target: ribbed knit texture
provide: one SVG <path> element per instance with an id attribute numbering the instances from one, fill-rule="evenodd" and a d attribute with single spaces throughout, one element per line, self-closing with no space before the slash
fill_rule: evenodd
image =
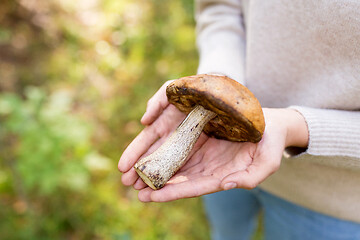
<path id="1" fill-rule="evenodd" d="M 292 106 L 291 108 L 295 109 L 303 115 L 307 122 L 309 133 L 309 143 L 306 153 L 319 156 L 323 155 L 330 156 L 345 156 L 359 158 L 360 154 L 360 112 L 343 111 L 326 109 L 316 109 L 304 107 Z M 357 161 L 360 169 L 360 160 Z M 342 161 L 345 166 L 346 162 Z"/>
<path id="2" fill-rule="evenodd" d="M 310 142 L 308 148 L 299 154 L 289 149 L 285 152 L 280 169 L 260 185 L 262 188 L 276 195 L 295 203 L 325 214 L 360 223 L 360 40 L 360 1 L 336 0 L 332 1 L 324 0 L 196 0 L 197 33 L 200 58 L 199 73 L 220 73 L 231 77 L 247 86 L 259 100 L 263 107 L 278 108 L 294 108 L 303 115 L 308 125 Z"/>

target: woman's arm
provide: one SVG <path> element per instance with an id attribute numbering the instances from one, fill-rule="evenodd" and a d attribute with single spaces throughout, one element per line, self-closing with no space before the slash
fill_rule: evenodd
<path id="1" fill-rule="evenodd" d="M 242 11 L 241 0 L 197 0 L 196 2 L 197 42 L 200 58 L 198 73 L 216 73 L 226 75 L 244 84 L 245 48 L 245 35 L 244 24 L 242 16 Z"/>

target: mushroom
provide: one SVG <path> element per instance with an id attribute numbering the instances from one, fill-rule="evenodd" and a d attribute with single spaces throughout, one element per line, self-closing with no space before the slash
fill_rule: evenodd
<path id="1" fill-rule="evenodd" d="M 185 77 L 175 80 L 167 87 L 166 92 L 169 102 L 188 115 L 167 140 L 153 153 L 139 160 L 134 167 L 137 173 L 148 186 L 155 190 L 162 188 L 166 183 L 185 163 L 193 147 L 203 130 L 208 136 L 232 141 L 243 142 L 251 142 L 255 143 L 261 140 L 265 127 L 263 112 L 260 104 L 253 94 L 244 86 L 232 79 L 224 76 L 200 74 L 200 75 Z"/>

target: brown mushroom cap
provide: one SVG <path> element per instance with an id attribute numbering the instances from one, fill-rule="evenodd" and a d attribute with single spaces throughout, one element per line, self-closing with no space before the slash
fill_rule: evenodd
<path id="1" fill-rule="evenodd" d="M 234 141 L 258 142 L 261 140 L 265 127 L 263 112 L 260 104 L 253 94 L 245 87 L 236 81 L 225 76 L 221 76 L 201 74 L 182 78 L 175 80 L 167 87 L 166 92 L 169 102 L 175 105 L 181 111 L 187 114 L 197 105 L 201 105 L 206 109 L 216 113 L 216 117 L 209 121 L 209 123 L 205 126 L 204 131 L 208 136 L 212 136 L 216 138 Z"/>

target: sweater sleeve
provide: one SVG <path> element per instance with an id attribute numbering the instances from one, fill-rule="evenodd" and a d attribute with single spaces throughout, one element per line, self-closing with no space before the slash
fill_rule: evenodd
<path id="1" fill-rule="evenodd" d="M 226 75 L 244 84 L 244 70 L 245 40 L 245 34 L 241 10 L 241 0 L 197 0 L 196 2 L 197 42 L 200 58 L 198 73 L 214 73 Z"/>
<path id="2" fill-rule="evenodd" d="M 321 109 L 296 106 L 290 106 L 294 109 L 301 113 L 304 117 L 307 123 L 309 132 L 309 143 L 305 154 L 308 154 L 318 156 L 339 156 L 359 159 L 358 164 L 360 167 L 360 111 L 351 111 L 327 109 Z"/>

